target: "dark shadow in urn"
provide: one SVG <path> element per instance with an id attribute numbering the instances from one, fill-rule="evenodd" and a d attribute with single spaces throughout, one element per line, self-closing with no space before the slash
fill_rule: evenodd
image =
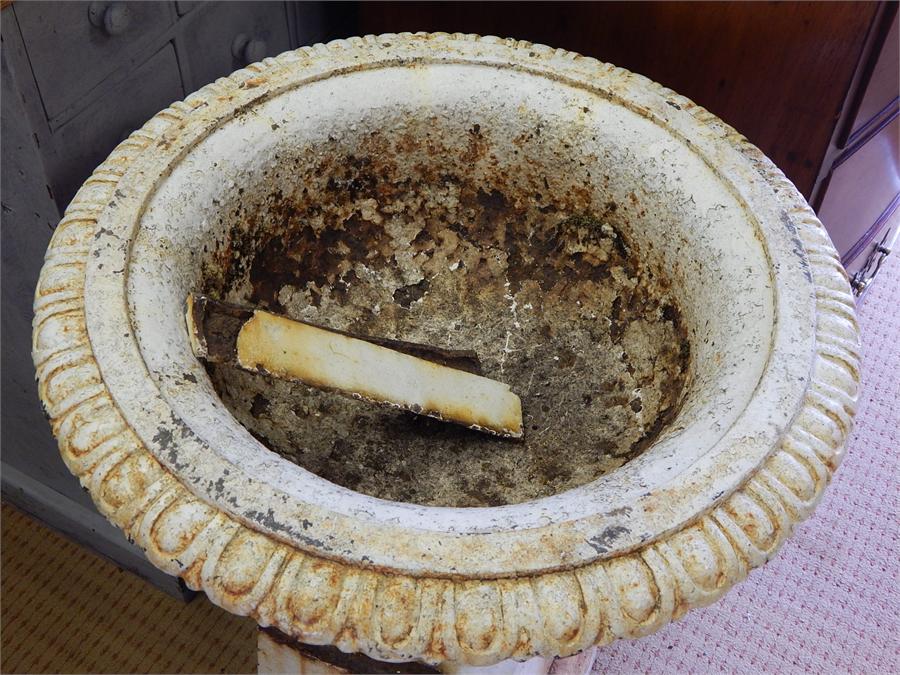
<path id="1" fill-rule="evenodd" d="M 380 498 L 436 506 L 493 506 L 523 502 L 580 486 L 618 468 L 647 449 L 677 414 L 691 356 L 685 327 L 669 281 L 649 252 L 639 250 L 626 215 L 613 200 L 598 204 L 592 191 L 579 184 L 570 190 L 551 191 L 539 172 L 465 171 L 491 148 L 480 129 L 453 143 L 425 123 L 395 136 L 374 132 L 354 141 L 300 149 L 278 159 L 277 168 L 249 192 L 263 197 L 236 201 L 225 213 L 229 235 L 206 259 L 202 291 L 225 301 L 261 307 L 341 330 L 477 352 L 486 376 L 508 383 L 523 401 L 525 440 L 506 441 L 448 424 L 219 365 L 207 367 L 215 388 L 235 417 L 266 447 L 331 482 Z"/>

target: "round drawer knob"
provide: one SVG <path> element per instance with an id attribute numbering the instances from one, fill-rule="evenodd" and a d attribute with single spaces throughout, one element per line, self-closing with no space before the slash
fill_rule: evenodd
<path id="1" fill-rule="evenodd" d="M 89 19 L 93 25 L 104 30 L 107 35 L 113 36 L 123 34 L 131 26 L 131 11 L 126 2 L 94 2 L 89 3 Z"/>
<path id="2" fill-rule="evenodd" d="M 253 39 L 245 33 L 240 33 L 233 39 L 231 50 L 232 54 L 237 61 L 243 66 L 260 61 L 267 55 L 268 49 L 266 41 L 258 39 Z"/>

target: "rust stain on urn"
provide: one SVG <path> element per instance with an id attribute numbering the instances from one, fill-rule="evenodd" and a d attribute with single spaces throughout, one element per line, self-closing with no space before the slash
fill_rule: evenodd
<path id="1" fill-rule="evenodd" d="M 487 123 L 449 130 L 437 117 L 414 118 L 398 111 L 397 132 L 384 119 L 353 135 L 333 136 L 275 157 L 277 167 L 260 175 L 224 212 L 226 237 L 205 259 L 202 291 L 229 301 L 256 306 L 338 330 L 422 343 L 453 350 L 474 350 L 487 377 L 507 383 L 522 399 L 525 443 L 510 445 L 402 412 L 364 409 L 340 396 L 213 364 L 208 368 L 220 396 L 239 421 L 272 450 L 335 483 L 373 496 L 428 505 L 489 506 L 522 502 L 582 485 L 620 466 L 647 449 L 677 414 L 691 356 L 687 332 L 668 279 L 652 250 L 642 250 L 629 233 L 639 197 L 625 207 L 607 199 L 596 203 L 590 183 L 563 175 L 549 175 L 528 158 L 528 143 L 570 143 L 539 123 L 521 139 L 523 170 L 512 173 L 498 162 Z M 263 397 L 267 414 L 256 415 Z"/>

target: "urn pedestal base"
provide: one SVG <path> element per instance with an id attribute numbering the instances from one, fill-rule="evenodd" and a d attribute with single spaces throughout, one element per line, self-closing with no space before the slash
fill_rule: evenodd
<path id="1" fill-rule="evenodd" d="M 506 660 L 491 666 L 479 667 L 468 666 L 456 667 L 448 664 L 440 669 L 418 662 L 392 663 L 382 662 L 360 654 L 347 654 L 333 647 L 304 644 L 293 640 L 276 629 L 260 627 L 258 631 L 258 674 L 263 675 L 287 674 L 294 675 L 329 675 L 355 673 L 469 673 L 480 675 L 545 675 L 549 672 L 554 659 L 538 657 L 523 662 Z M 568 675 L 585 675 L 593 661 L 593 649 L 588 652 L 566 660 L 574 662 L 575 670 L 566 668 L 562 671 Z"/>

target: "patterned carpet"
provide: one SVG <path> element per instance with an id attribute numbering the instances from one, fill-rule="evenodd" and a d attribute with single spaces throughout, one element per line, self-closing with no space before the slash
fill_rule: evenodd
<path id="1" fill-rule="evenodd" d="M 250 673 L 256 671 L 256 632 L 253 620 L 236 617 L 215 606 L 201 595 L 187 605 L 40 525 L 9 505 L 2 505 L 2 596 L 0 667 L 1 673 Z"/>
<path id="2" fill-rule="evenodd" d="M 900 262 L 890 260 L 860 309 L 864 351 L 862 400 L 847 456 L 818 510 L 784 546 L 779 556 L 713 606 L 689 613 L 685 619 L 643 640 L 618 643 L 597 651 L 594 673 L 900 673 L 900 563 L 900 536 L 898 532 L 898 464 L 900 460 Z M 256 671 L 254 622 L 231 616 L 200 597 L 186 606 L 37 524 L 10 507 L 2 507 L 2 647 L 0 672 L 126 673 L 131 672 L 233 673 Z M 584 658 L 558 662 L 555 671 L 573 673 L 584 668 Z"/>
<path id="3" fill-rule="evenodd" d="M 880 276 L 858 308 L 863 347 L 862 390 L 859 411 L 846 455 L 818 509 L 784 545 L 779 555 L 714 605 L 688 614 L 684 619 L 647 638 L 637 641 L 616 643 L 598 651 L 593 673 L 851 673 L 887 675 L 900 672 L 900 527 L 898 519 L 900 448 L 900 262 L 895 255 L 887 260 Z"/>

